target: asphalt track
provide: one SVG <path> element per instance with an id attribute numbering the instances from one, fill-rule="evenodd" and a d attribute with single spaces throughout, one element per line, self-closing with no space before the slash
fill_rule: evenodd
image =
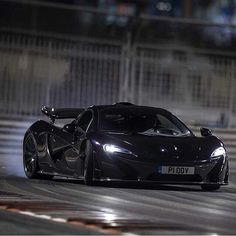
<path id="1" fill-rule="evenodd" d="M 230 185 L 223 187 L 218 191 L 214 192 L 205 192 L 201 190 L 199 186 L 166 186 L 135 184 L 110 183 L 92 187 L 85 186 L 81 181 L 78 181 L 59 178 L 49 181 L 43 180 L 29 180 L 22 176 L 14 176 L 14 173 L 9 173 L 8 169 L 1 163 L 0 174 L 0 234 L 7 234 L 122 234 L 126 235 L 143 234 L 202 234 L 209 235 L 236 234 L 236 164 L 231 165 Z"/>

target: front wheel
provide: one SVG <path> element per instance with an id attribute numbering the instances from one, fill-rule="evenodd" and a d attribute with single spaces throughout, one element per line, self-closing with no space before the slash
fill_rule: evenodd
<path id="1" fill-rule="evenodd" d="M 220 188 L 220 184 L 203 184 L 205 185 L 201 185 L 202 190 L 207 191 L 214 191 L 219 189 Z"/>
<path id="2" fill-rule="evenodd" d="M 85 152 L 84 170 L 84 183 L 87 185 L 94 185 L 94 179 L 93 181 L 94 173 L 94 166 L 93 153 L 93 149 L 91 144 L 88 140 L 87 142 Z"/>

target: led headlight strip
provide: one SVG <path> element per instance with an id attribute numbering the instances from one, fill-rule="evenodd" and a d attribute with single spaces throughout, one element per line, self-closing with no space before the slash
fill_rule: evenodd
<path id="1" fill-rule="evenodd" d="M 103 147 L 104 151 L 105 151 L 109 153 L 121 153 L 128 154 L 132 154 L 131 152 L 126 149 L 110 144 L 104 144 Z"/>
<path id="2" fill-rule="evenodd" d="M 211 157 L 212 158 L 216 158 L 222 156 L 226 157 L 224 156 L 226 156 L 226 152 L 224 147 L 220 147 L 216 149 L 212 152 Z"/>

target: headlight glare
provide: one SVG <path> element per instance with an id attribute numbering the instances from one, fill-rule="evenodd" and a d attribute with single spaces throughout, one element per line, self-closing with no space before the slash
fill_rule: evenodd
<path id="1" fill-rule="evenodd" d="M 103 147 L 104 151 L 108 152 L 109 153 L 121 153 L 128 154 L 132 154 L 131 152 L 123 148 L 110 144 L 104 144 Z"/>
<path id="2" fill-rule="evenodd" d="M 219 157 L 223 155 L 225 158 L 226 154 L 225 148 L 221 147 L 220 147 L 216 149 L 212 152 L 211 157 L 212 158 L 214 158 Z"/>

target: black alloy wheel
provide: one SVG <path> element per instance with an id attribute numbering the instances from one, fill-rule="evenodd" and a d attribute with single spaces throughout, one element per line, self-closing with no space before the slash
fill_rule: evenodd
<path id="1" fill-rule="evenodd" d="M 27 177 L 31 179 L 36 178 L 37 178 L 37 152 L 33 136 L 31 133 L 27 135 L 24 141 L 23 154 L 23 160 L 24 170 Z"/>
<path id="2" fill-rule="evenodd" d="M 37 173 L 39 169 L 38 166 L 38 158 L 36 146 L 34 138 L 32 134 L 30 133 L 29 133 L 24 140 L 23 151 L 23 163 L 24 169 L 26 176 L 30 179 L 51 179 L 54 177 L 52 176 L 43 174 L 39 174 Z"/>

